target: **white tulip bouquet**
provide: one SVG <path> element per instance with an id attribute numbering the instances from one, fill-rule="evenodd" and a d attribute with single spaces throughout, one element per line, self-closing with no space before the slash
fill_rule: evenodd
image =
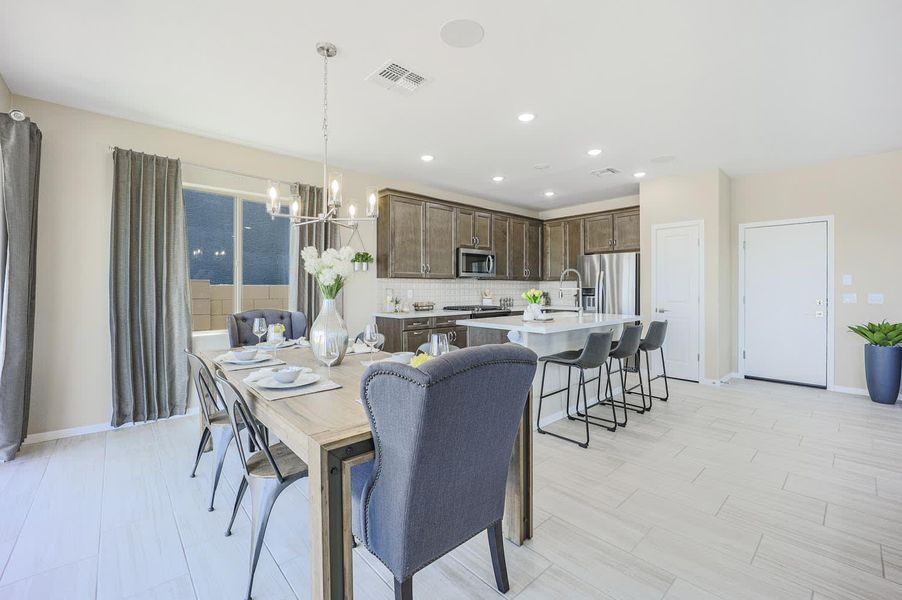
<path id="1" fill-rule="evenodd" d="M 356 253 L 354 249 L 348 246 L 337 249 L 326 249 L 321 256 L 315 247 L 307 246 L 301 252 L 301 257 L 304 262 L 304 268 L 307 273 L 315 277 L 325 299 L 334 299 L 342 288 L 346 280 L 354 271 L 352 261 Z"/>

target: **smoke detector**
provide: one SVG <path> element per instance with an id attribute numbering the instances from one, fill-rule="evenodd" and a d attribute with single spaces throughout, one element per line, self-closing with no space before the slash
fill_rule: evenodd
<path id="1" fill-rule="evenodd" d="M 608 177 L 609 176 L 622 174 L 620 170 L 612 167 L 606 167 L 608 168 L 599 169 L 591 171 L 590 174 L 600 178 Z"/>
<path id="2" fill-rule="evenodd" d="M 402 93 L 409 94 L 417 90 L 429 81 L 426 77 L 394 61 L 389 60 L 382 65 L 368 76 L 366 78 L 367 81 L 371 81 L 384 88 L 390 90 L 394 90 Z"/>

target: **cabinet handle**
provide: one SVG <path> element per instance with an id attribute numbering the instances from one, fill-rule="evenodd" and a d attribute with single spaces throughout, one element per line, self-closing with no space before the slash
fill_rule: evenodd
<path id="1" fill-rule="evenodd" d="M 428 274 L 431 270 L 430 265 L 428 264 L 425 265 L 426 269 L 426 271 Z"/>
<path id="2" fill-rule="evenodd" d="M 425 273 L 426 269 L 425 263 L 422 263 L 421 266 L 421 273 Z"/>
<path id="3" fill-rule="evenodd" d="M 613 241 L 613 245 L 615 248 L 617 244 L 617 240 L 615 238 Z"/>
<path id="4" fill-rule="evenodd" d="M 480 238 L 478 238 L 478 235 L 475 239 L 475 244 L 478 245 L 479 245 Z"/>
<path id="5" fill-rule="evenodd" d="M 608 240 L 608 245 L 611 246 L 613 245 L 613 240 L 611 239 Z"/>

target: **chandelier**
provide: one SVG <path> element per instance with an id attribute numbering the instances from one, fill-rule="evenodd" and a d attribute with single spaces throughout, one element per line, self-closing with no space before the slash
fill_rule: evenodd
<path id="1" fill-rule="evenodd" d="M 300 184 L 292 184 L 290 194 L 291 201 L 287 213 L 282 212 L 282 201 L 279 190 L 279 181 L 269 180 L 266 186 L 267 210 L 273 218 L 289 218 L 293 226 L 305 226 L 320 223 L 334 224 L 355 230 L 359 221 L 374 221 L 378 216 L 378 196 L 376 187 L 366 187 L 365 216 L 357 216 L 358 208 L 356 202 L 350 201 L 347 208 L 347 217 L 340 217 L 340 209 L 343 203 L 342 192 L 342 174 L 338 171 L 330 171 L 328 167 L 328 59 L 337 56 L 337 46 L 328 42 L 321 42 L 316 45 L 316 52 L 323 57 L 323 117 L 322 121 L 323 147 L 322 165 L 323 175 L 322 210 L 315 216 L 301 216 Z"/>

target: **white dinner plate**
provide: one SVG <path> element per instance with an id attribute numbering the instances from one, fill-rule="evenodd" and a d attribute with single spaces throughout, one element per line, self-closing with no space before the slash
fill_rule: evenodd
<path id="1" fill-rule="evenodd" d="M 295 381 L 288 383 L 282 383 L 277 381 L 271 376 L 264 377 L 255 384 L 260 387 L 268 389 L 290 389 L 305 386 L 316 382 L 320 380 L 321 376 L 315 373 L 301 373 Z"/>
<path id="2" fill-rule="evenodd" d="M 297 343 L 286 340 L 284 340 L 277 343 L 279 344 L 266 342 L 259 343 L 254 347 L 264 350 L 277 350 L 293 346 Z"/>
<path id="3" fill-rule="evenodd" d="M 221 362 L 241 365 L 250 364 L 254 364 L 272 359 L 272 355 L 264 352 L 259 352 L 253 359 L 244 361 L 236 359 L 233 354 L 230 352 L 225 355 Z"/>

